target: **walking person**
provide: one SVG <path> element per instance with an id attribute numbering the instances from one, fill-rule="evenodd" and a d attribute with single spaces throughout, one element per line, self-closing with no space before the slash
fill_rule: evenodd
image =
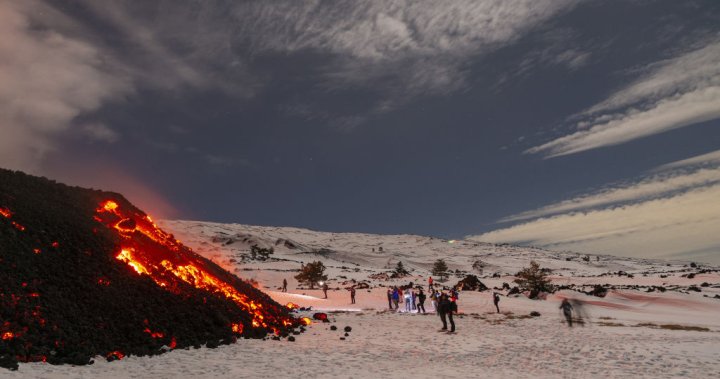
<path id="1" fill-rule="evenodd" d="M 497 313 L 500 313 L 499 306 L 500 299 L 500 295 L 497 292 L 493 292 L 493 301 L 497 311 Z"/>
<path id="2" fill-rule="evenodd" d="M 389 309 L 392 310 L 393 308 L 393 303 L 392 305 L 393 297 L 393 290 L 390 288 L 388 288 L 387 293 L 387 297 Z"/>
<path id="3" fill-rule="evenodd" d="M 433 279 L 431 275 L 428 279 L 428 291 L 432 291 L 433 289 Z"/>
<path id="4" fill-rule="evenodd" d="M 282 287 L 282 292 L 287 292 L 287 281 L 284 277 Z"/>
<path id="5" fill-rule="evenodd" d="M 417 310 L 417 305 L 416 307 L 417 301 L 417 295 L 415 291 L 416 290 L 411 290 L 411 296 L 412 310 L 415 311 Z"/>
<path id="6" fill-rule="evenodd" d="M 323 283 L 322 289 L 324 294 L 324 299 L 327 299 L 327 293 L 328 287 L 327 283 Z"/>
<path id="7" fill-rule="evenodd" d="M 350 288 L 351 304 L 355 304 L 355 297 L 356 291 L 354 286 Z"/>
<path id="8" fill-rule="evenodd" d="M 418 298 L 418 303 L 417 307 L 418 311 L 419 314 L 421 310 L 423 314 L 427 312 L 426 311 L 424 307 L 424 303 L 426 299 L 426 296 L 422 288 L 419 289 Z"/>
<path id="9" fill-rule="evenodd" d="M 567 322 L 569 327 L 572 327 L 572 313 L 573 307 L 569 301 L 567 300 L 569 299 L 563 299 L 563 300 L 559 308 L 560 309 L 562 309 L 565 318 Z"/>

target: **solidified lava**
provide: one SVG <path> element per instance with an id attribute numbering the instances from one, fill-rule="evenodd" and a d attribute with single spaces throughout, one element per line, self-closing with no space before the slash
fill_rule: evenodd
<path id="1" fill-rule="evenodd" d="M 128 355 L 155 355 L 171 349 L 202 345 L 213 346 L 235 342 L 239 337 L 261 338 L 270 333 L 284 337 L 303 322 L 292 317 L 287 308 L 278 304 L 260 291 L 206 259 L 196 254 L 156 226 L 150 217 L 135 207 L 119 194 L 68 186 L 46 179 L 0 169 L 0 367 L 17 369 L 17 362 L 44 361 L 54 364 L 89 364 L 93 357 L 101 356 L 109 360 L 122 359 Z"/>

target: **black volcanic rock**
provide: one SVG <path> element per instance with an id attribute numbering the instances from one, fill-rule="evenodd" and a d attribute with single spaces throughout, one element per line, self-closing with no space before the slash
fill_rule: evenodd
<path id="1" fill-rule="evenodd" d="M 245 282 L 195 253 L 155 227 L 150 218 L 118 194 L 63 185 L 47 179 L 0 169 L 0 338 L 0 367 L 15 369 L 18 361 L 46 361 L 52 364 L 88 364 L 97 354 L 112 360 L 129 355 L 155 355 L 171 349 L 234 342 L 237 337 L 261 338 L 272 332 L 285 335 L 300 323 L 289 315 L 288 310 Z M 143 274 L 118 257 L 126 247 L 144 262 L 149 273 Z M 101 204 L 111 199 L 124 214 L 103 211 Z M 254 302 L 263 311 L 252 311 L 239 298 Z M 211 280 L 201 285 L 197 279 L 198 271 Z M 263 312 L 262 323 L 254 313 Z M 222 286 L 223 292 L 206 283 Z M 228 297 L 227 293 L 235 294 L 235 301 Z"/>

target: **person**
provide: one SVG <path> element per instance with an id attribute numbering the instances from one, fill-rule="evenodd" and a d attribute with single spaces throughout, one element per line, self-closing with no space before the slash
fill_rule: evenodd
<path id="1" fill-rule="evenodd" d="M 443 293 L 440 297 L 438 305 L 438 313 L 440 317 L 443 324 L 441 331 L 447 331 L 450 333 L 455 333 L 455 326 L 453 318 L 453 304 L 450 300 L 447 294 Z M 447 321 L 451 322 L 450 323 L 450 331 L 447 330 Z"/>
<path id="2" fill-rule="evenodd" d="M 423 312 L 421 313 L 426 313 L 426 311 L 424 307 L 424 303 L 426 299 L 426 296 L 422 288 L 419 289 L 418 298 L 418 306 L 417 304 L 418 314 L 421 310 Z"/>
<path id="3" fill-rule="evenodd" d="M 572 327 L 572 311 L 573 307 L 566 297 L 562 302 L 559 308 L 562 309 L 565 318 L 567 322 L 569 327 Z"/>
<path id="4" fill-rule="evenodd" d="M 388 305 L 390 310 L 394 309 L 393 308 L 392 302 L 393 300 L 393 290 L 390 288 L 388 288 L 387 293 Z"/>
<path id="5" fill-rule="evenodd" d="M 287 281 L 284 277 L 282 287 L 282 292 L 287 292 Z"/>
<path id="6" fill-rule="evenodd" d="M 405 311 L 409 313 L 412 311 L 411 294 L 412 290 L 410 289 L 408 289 L 404 291 Z"/>
<path id="7" fill-rule="evenodd" d="M 400 293 L 398 288 L 396 287 L 394 287 L 393 291 L 392 296 L 394 307 L 396 311 L 399 311 L 399 307 Z"/>
<path id="8" fill-rule="evenodd" d="M 403 300 L 404 296 L 402 288 L 398 288 L 399 299 L 399 303 L 403 303 Z"/>
<path id="9" fill-rule="evenodd" d="M 322 289 L 324 294 L 324 299 L 327 299 L 327 293 L 328 287 L 327 283 L 323 283 Z"/>
<path id="10" fill-rule="evenodd" d="M 355 287 L 350 287 L 351 304 L 355 304 L 355 296 L 356 292 Z"/>
<path id="11" fill-rule="evenodd" d="M 497 313 L 500 313 L 499 306 L 500 299 L 500 295 L 497 292 L 493 292 L 493 301 L 497 311 Z"/>
<path id="12" fill-rule="evenodd" d="M 415 311 L 417 310 L 417 305 L 416 307 L 417 301 L 417 295 L 415 291 L 416 290 L 411 290 L 411 296 L 412 310 Z"/>
<path id="13" fill-rule="evenodd" d="M 431 275 L 428 279 L 428 289 L 429 287 L 428 291 L 432 291 L 433 287 L 433 279 Z"/>
<path id="14" fill-rule="evenodd" d="M 431 289 L 431 293 L 430 297 L 431 299 L 431 303 L 433 307 L 433 311 L 437 312 L 438 310 L 438 300 L 439 296 L 438 292 L 434 289 Z"/>

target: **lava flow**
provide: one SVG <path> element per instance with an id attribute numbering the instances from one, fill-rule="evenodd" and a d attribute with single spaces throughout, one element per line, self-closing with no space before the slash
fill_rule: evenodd
<path id="1" fill-rule="evenodd" d="M 139 275 L 147 275 L 159 286 L 173 293 L 181 293 L 180 282 L 188 284 L 196 288 L 230 299 L 252 316 L 251 325 L 234 324 L 228 325 L 235 333 L 240 334 L 249 327 L 269 329 L 279 334 L 280 330 L 299 325 L 298 321 L 289 316 L 286 316 L 273 305 L 254 300 L 239 290 L 233 282 L 238 280 L 217 267 L 213 267 L 187 247 L 183 245 L 171 235 L 161 230 L 149 216 L 140 212 L 122 208 L 115 200 L 106 200 L 96 210 L 95 219 L 118 233 L 122 240 L 120 249 L 115 258 L 126 263 Z"/>

